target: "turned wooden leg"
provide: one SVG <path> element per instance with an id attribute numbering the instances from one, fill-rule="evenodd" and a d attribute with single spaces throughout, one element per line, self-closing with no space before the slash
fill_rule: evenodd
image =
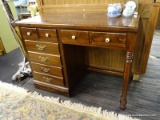
<path id="1" fill-rule="evenodd" d="M 120 108 L 124 110 L 126 108 L 127 100 L 127 96 L 126 98 L 127 95 L 128 85 L 131 74 L 131 69 L 133 58 L 133 52 L 129 52 L 127 51 L 125 64 L 124 65 L 124 72 L 123 79 L 122 90 L 122 94 L 120 100 Z"/>

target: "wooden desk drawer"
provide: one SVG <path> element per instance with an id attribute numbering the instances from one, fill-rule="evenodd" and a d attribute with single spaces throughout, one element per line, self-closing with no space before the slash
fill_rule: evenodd
<path id="1" fill-rule="evenodd" d="M 33 76 L 35 80 L 38 80 L 43 82 L 52 84 L 62 86 L 64 86 L 63 77 L 52 76 L 50 75 L 43 74 L 33 71 Z"/>
<path id="2" fill-rule="evenodd" d="M 36 62 L 48 65 L 58 66 L 61 67 L 60 55 L 59 57 L 59 55 L 45 54 L 33 52 L 29 51 L 28 54 L 31 62 Z"/>
<path id="3" fill-rule="evenodd" d="M 21 31 L 24 39 L 29 39 L 27 40 L 34 39 L 38 39 L 37 31 L 36 28 L 29 28 L 21 27 Z"/>
<path id="4" fill-rule="evenodd" d="M 58 43 L 43 42 L 39 41 L 34 41 L 26 40 L 25 42 L 26 48 L 27 46 L 28 51 L 32 51 L 44 53 L 54 54 L 59 55 L 59 52 Z"/>
<path id="5" fill-rule="evenodd" d="M 47 74 L 49 74 L 62 77 L 63 76 L 62 73 L 62 68 L 61 67 L 51 66 L 40 64 L 32 62 L 31 61 L 31 66 L 33 71 L 40 72 Z"/>
<path id="6" fill-rule="evenodd" d="M 56 30 L 54 29 L 42 29 L 38 28 L 37 30 L 41 41 L 42 40 L 43 40 L 51 42 L 57 42 L 57 37 Z"/>
<path id="7" fill-rule="evenodd" d="M 91 32 L 91 44 L 99 45 L 101 46 L 114 47 L 118 47 L 125 48 L 126 46 L 126 38 L 127 34 L 123 33 L 116 33 L 100 32 Z"/>
<path id="8" fill-rule="evenodd" d="M 66 43 L 73 44 L 89 44 L 89 32 L 88 31 L 84 31 L 70 30 L 61 30 L 61 32 L 62 42 L 68 44 Z"/>

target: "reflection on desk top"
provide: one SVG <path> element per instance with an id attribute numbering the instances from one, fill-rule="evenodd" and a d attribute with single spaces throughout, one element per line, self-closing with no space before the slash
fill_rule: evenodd
<path id="1" fill-rule="evenodd" d="M 88 13 L 84 14 L 80 13 L 50 13 L 48 14 L 43 14 L 42 16 L 38 16 L 20 21 L 19 20 L 16 24 L 20 26 L 35 26 L 39 25 L 39 27 L 51 27 L 66 28 L 70 28 L 75 29 L 79 28 L 84 29 L 90 29 L 95 30 L 93 29 L 100 30 L 103 28 L 103 29 L 113 31 L 111 30 L 125 31 L 129 31 L 136 32 L 138 28 L 139 20 L 140 17 L 136 15 L 129 18 L 124 18 L 126 17 L 121 16 L 117 18 L 109 18 L 106 13 Z"/>

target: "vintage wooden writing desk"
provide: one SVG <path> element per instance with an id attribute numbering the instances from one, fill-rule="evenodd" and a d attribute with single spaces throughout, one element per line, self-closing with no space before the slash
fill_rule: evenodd
<path id="1" fill-rule="evenodd" d="M 79 13 L 51 13 L 45 14 L 41 16 L 20 21 L 16 23 L 19 27 L 23 38 L 23 43 L 27 52 L 30 63 L 32 70 L 34 79 L 34 83 L 37 88 L 43 89 L 49 91 L 63 93 L 67 95 L 70 95 L 76 82 L 80 80 L 82 76 L 86 69 L 90 70 L 90 68 L 85 64 L 86 56 L 85 52 L 86 48 L 100 48 L 114 50 L 125 51 L 124 71 L 122 72 L 108 70 L 112 73 L 120 74 L 123 76 L 122 93 L 120 100 L 120 106 L 123 110 L 126 105 L 126 99 L 128 84 L 131 74 L 131 70 L 132 62 L 134 55 L 134 51 L 136 42 L 139 23 L 139 16 L 128 18 L 119 17 L 117 18 L 109 18 L 105 12 L 103 13 L 90 12 L 85 14 Z M 98 68 L 96 72 L 99 72 Z M 93 69 L 96 70 L 96 68 Z"/>

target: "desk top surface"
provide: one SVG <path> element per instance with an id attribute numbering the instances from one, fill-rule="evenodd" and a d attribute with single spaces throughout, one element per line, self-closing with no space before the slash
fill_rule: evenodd
<path id="1" fill-rule="evenodd" d="M 138 28 L 139 20 L 140 17 L 136 15 L 136 16 L 131 17 L 127 18 L 121 16 L 116 18 L 109 18 L 107 15 L 107 13 L 51 13 L 47 14 L 43 14 L 42 16 L 37 16 L 32 18 L 26 19 L 16 22 L 16 24 L 20 26 L 24 26 L 31 27 L 29 26 L 35 27 L 33 26 L 37 27 L 38 24 L 38 27 L 49 27 L 67 28 L 78 29 L 78 28 L 82 29 L 103 30 L 108 30 L 113 31 L 111 30 L 126 31 L 131 31 L 136 32 Z"/>

